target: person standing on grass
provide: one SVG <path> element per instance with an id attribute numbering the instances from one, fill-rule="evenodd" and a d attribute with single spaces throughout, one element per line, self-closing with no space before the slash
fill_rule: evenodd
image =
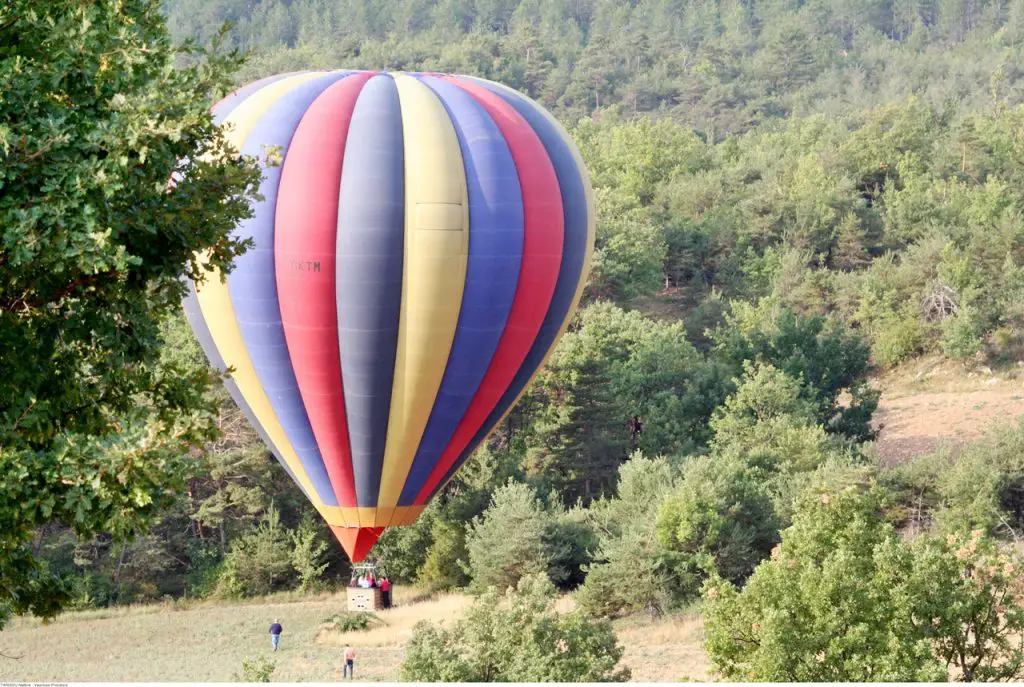
<path id="1" fill-rule="evenodd" d="M 382 595 L 382 604 L 384 609 L 387 609 L 391 607 L 391 585 L 387 577 L 382 577 L 379 585 Z"/>
<path id="2" fill-rule="evenodd" d="M 350 645 L 346 644 L 344 651 L 344 655 L 343 678 L 347 676 L 350 680 L 354 678 L 354 661 L 356 654 L 354 648 Z"/>
<path id="3" fill-rule="evenodd" d="M 277 652 L 281 634 L 283 629 L 279 621 L 275 619 L 274 623 L 270 627 L 270 634 L 271 634 L 273 650 Z"/>

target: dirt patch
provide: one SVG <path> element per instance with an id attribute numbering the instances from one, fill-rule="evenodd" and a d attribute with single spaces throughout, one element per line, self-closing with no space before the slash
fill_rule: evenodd
<path id="1" fill-rule="evenodd" d="M 877 385 L 884 389 L 874 423 L 882 428 L 875 446 L 878 454 L 888 464 L 903 462 L 915 456 L 934 452 L 943 444 L 961 446 L 977 439 L 995 426 L 1017 423 L 1024 414 L 1024 379 L 1018 374 L 995 374 L 986 368 L 968 371 L 951 365 L 930 365 L 925 361 L 912 368 L 879 380 Z"/>

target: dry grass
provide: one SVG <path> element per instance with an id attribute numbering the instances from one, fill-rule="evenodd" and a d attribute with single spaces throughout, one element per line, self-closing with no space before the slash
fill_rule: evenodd
<path id="1" fill-rule="evenodd" d="M 616 623 L 617 636 L 626 650 L 621 663 L 630 668 L 633 682 L 677 682 L 681 680 L 708 681 L 712 679 L 709 662 L 703 648 L 702 621 L 698 613 L 689 613 L 653 621 L 640 617 L 628 618 Z"/>
<path id="2" fill-rule="evenodd" d="M 450 625 L 468 608 L 472 599 L 459 593 L 426 597 L 406 587 L 395 588 L 395 607 L 377 614 L 384 624 L 375 624 L 369 631 L 342 633 L 324 629 L 323 621 L 345 609 L 344 593 L 304 597 L 283 595 L 242 603 L 169 604 L 68 613 L 48 625 L 29 619 L 18 619 L 0 634 L 0 652 L 21 657 L 17 660 L 0 659 L 0 682 L 129 681 L 231 681 L 241 670 L 242 660 L 264 656 L 276 663 L 274 681 L 337 681 L 341 679 L 341 647 L 348 643 L 357 648 L 356 670 L 359 681 L 398 681 L 399 670 L 412 629 L 420 619 Z M 623 663 L 631 668 L 634 681 L 676 681 L 683 677 L 707 680 L 707 663 L 701 647 L 699 616 L 690 615 L 653 621 L 640 617 L 616 622 L 616 630 L 625 649 Z M 277 618 L 285 628 L 279 652 L 272 653 L 267 628 Z M 558 602 L 559 611 L 567 612 L 575 606 L 570 596 Z"/>
<path id="3" fill-rule="evenodd" d="M 447 594 L 433 597 L 410 604 L 403 603 L 400 596 L 396 594 L 396 606 L 390 609 L 377 612 L 376 616 L 383 622 L 372 624 L 370 630 L 362 631 L 340 632 L 335 630 L 321 629 L 316 638 L 318 644 L 340 648 L 349 643 L 354 647 L 404 647 L 411 636 L 413 627 L 421 620 L 427 620 L 448 627 L 461 616 L 463 612 L 471 603 L 470 597 L 457 594 Z"/>
<path id="4" fill-rule="evenodd" d="M 888 463 L 902 462 L 918 455 L 934 452 L 943 442 L 959 447 L 978 438 L 994 425 L 1016 422 L 1024 413 L 1024 369 L 1014 368 L 998 372 L 982 367 L 968 370 L 961 364 L 926 357 L 895 370 L 875 383 L 884 390 L 875 419 L 882 427 L 876 446 L 879 456 Z"/>
<path id="5" fill-rule="evenodd" d="M 265 656 L 277 664 L 274 681 L 337 681 L 341 674 L 340 646 L 316 641 L 324 619 L 345 609 L 344 592 L 294 600 L 288 597 L 238 604 L 200 604 L 181 610 L 165 605 L 69 613 L 47 626 L 33 620 L 18 620 L 0 634 L 0 650 L 21 659 L 0 661 L 0 681 L 229 681 L 240 671 L 242 660 Z M 361 644 L 356 666 L 360 680 L 394 681 L 404 653 L 402 636 L 421 618 L 449 614 L 468 603 L 463 597 L 442 597 L 409 605 L 410 590 L 396 588 L 396 607 L 381 614 L 389 622 L 388 633 L 365 633 L 364 641 L 375 635 L 374 643 Z M 268 625 L 277 618 L 285 628 L 279 652 L 271 652 Z"/>

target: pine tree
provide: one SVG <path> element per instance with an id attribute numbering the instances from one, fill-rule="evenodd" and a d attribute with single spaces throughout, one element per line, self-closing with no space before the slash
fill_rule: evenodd
<path id="1" fill-rule="evenodd" d="M 546 388 L 544 392 L 550 402 L 544 414 L 535 425 L 535 435 L 530 438 L 527 460 L 528 474 L 540 477 L 561 493 L 569 504 L 580 497 L 590 500 L 612 482 L 619 466 L 626 457 L 629 438 L 625 418 L 622 414 L 620 405 L 614 397 L 607 371 L 591 357 L 571 371 L 566 386 Z"/>

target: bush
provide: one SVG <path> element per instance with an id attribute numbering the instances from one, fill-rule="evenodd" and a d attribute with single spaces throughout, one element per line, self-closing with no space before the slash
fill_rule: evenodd
<path id="1" fill-rule="evenodd" d="M 925 333 L 920 320 L 920 316 L 914 313 L 900 315 L 894 314 L 887 316 L 875 324 L 872 349 L 875 360 L 880 366 L 891 367 L 912 358 L 925 350 Z"/>
<path id="2" fill-rule="evenodd" d="M 501 596 L 493 586 L 480 596 L 465 616 L 450 631 L 422 620 L 414 629 L 401 670 L 402 681 L 439 682 L 594 682 L 625 681 L 630 677 L 627 669 L 615 670 L 623 652 L 609 623 L 589 619 L 578 611 L 560 615 L 554 608 L 554 587 L 544 574 L 522 577 L 517 588 Z"/>
<path id="3" fill-rule="evenodd" d="M 1010 532 L 1024 524 L 1024 421 L 1015 429 L 997 428 L 980 441 L 966 448 L 951 466 L 939 467 L 936 486 L 941 505 L 937 514 L 937 520 L 945 533 L 963 533 L 978 529 L 992 533 L 1010 528 Z"/>
<path id="4" fill-rule="evenodd" d="M 561 589 L 573 589 L 582 584 L 586 577 L 585 568 L 592 560 L 598 541 L 589 521 L 587 511 L 581 508 L 563 509 L 560 503 L 551 507 L 552 517 L 544 537 L 544 543 L 547 551 L 548 565 L 547 573 L 552 582 Z"/>
<path id="5" fill-rule="evenodd" d="M 207 540 L 190 540 L 186 550 L 189 562 L 188 570 L 185 580 L 185 587 L 187 595 L 194 598 L 204 598 L 214 593 L 221 573 L 222 563 L 220 552 L 217 546 Z"/>
<path id="6" fill-rule="evenodd" d="M 996 428 L 984 437 L 955 454 L 946 450 L 920 457 L 882 474 L 892 488 L 901 492 L 902 507 L 908 515 L 934 521 L 943 533 L 961 534 L 979 529 L 991 534 L 1001 533 L 1016 537 L 1024 523 L 1024 421 L 1016 428 Z"/>
<path id="7" fill-rule="evenodd" d="M 982 351 L 984 346 L 983 331 L 976 321 L 970 310 L 965 307 L 957 315 L 948 318 L 942 322 L 942 328 L 941 345 L 944 353 L 949 357 L 955 359 L 964 359 L 969 358 Z"/>
<path id="8" fill-rule="evenodd" d="M 329 565 L 322 560 L 329 546 L 319 537 L 321 529 L 307 511 L 296 530 L 289 534 L 292 546 L 291 557 L 291 564 L 297 574 L 299 582 L 298 591 L 305 593 L 315 590 L 322 583 L 322 575 Z"/>
<path id="9" fill-rule="evenodd" d="M 287 532 L 281 525 L 277 510 L 272 508 L 263 522 L 248 534 L 235 541 L 225 560 L 217 587 L 216 595 L 224 597 L 265 595 L 287 584 L 293 576 L 292 545 Z"/>
<path id="10" fill-rule="evenodd" d="M 658 511 L 657 530 L 662 545 L 683 555 L 681 562 L 687 575 L 697 579 L 709 565 L 722 577 L 737 584 L 746 579 L 760 560 L 767 557 L 772 547 L 778 540 L 778 523 L 768 488 L 774 470 L 737 458 L 704 457 L 696 460 L 688 466 L 681 485 L 667 497 Z"/>
<path id="11" fill-rule="evenodd" d="M 466 571 L 466 561 L 469 557 L 466 545 L 466 533 L 462 524 L 445 519 L 437 518 L 433 522 L 430 532 L 432 540 L 417 579 L 418 584 L 430 591 L 443 591 L 467 585 L 470 579 Z"/>
<path id="12" fill-rule="evenodd" d="M 779 681 L 929 681 L 945 678 L 943 669 L 911 621 L 912 609 L 894 592 L 901 573 L 909 571 L 908 558 L 892 527 L 880 517 L 880 494 L 876 491 L 864 495 L 854 488 L 837 494 L 827 492 L 807 495 L 795 513 L 793 525 L 782 533 L 782 543 L 773 551 L 771 560 L 759 566 L 741 591 L 724 580 L 708 583 L 704 611 L 707 652 L 715 666 L 728 680 Z"/>
<path id="13" fill-rule="evenodd" d="M 269 683 L 276 668 L 276 663 L 270 661 L 264 657 L 260 657 L 255 659 L 247 659 L 242 661 L 241 675 L 235 674 L 235 681 L 242 682 Z"/>
<path id="14" fill-rule="evenodd" d="M 717 352 L 720 358 L 732 364 L 737 373 L 744 369 L 744 363 L 756 361 L 774 366 L 801 384 L 800 396 L 813 403 L 817 422 L 831 433 L 843 435 L 857 441 L 867 441 L 875 436 L 870 422 L 880 394 L 867 386 L 870 350 L 867 342 L 833 317 L 812 316 L 801 317 L 770 299 L 763 299 L 758 305 L 736 304 L 726 322 L 715 334 Z M 840 394 L 849 394 L 852 400 L 847 404 L 840 404 Z"/>
<path id="15" fill-rule="evenodd" d="M 648 612 L 653 618 L 667 613 L 692 596 L 698 585 L 696 578 L 687 574 L 687 567 L 682 564 L 682 557 L 662 545 L 657 535 L 654 512 L 643 520 L 626 523 L 614 537 L 603 538 L 595 558 L 596 562 L 589 566 L 584 584 L 577 591 L 576 598 L 581 610 L 592 617 L 613 618 L 635 612 Z"/>
<path id="16" fill-rule="evenodd" d="M 323 625 L 328 629 L 334 630 L 342 633 L 346 632 L 361 631 L 369 629 L 372 621 L 383 623 L 375 614 L 362 612 L 358 613 L 348 612 L 334 615 L 322 621 Z"/>
<path id="17" fill-rule="evenodd" d="M 388 572 L 390 579 L 396 582 L 414 582 L 419 577 L 433 542 L 432 531 L 439 508 L 439 501 L 436 499 L 431 501 L 420 517 L 410 525 L 385 529 L 374 548 L 375 553 Z"/>

